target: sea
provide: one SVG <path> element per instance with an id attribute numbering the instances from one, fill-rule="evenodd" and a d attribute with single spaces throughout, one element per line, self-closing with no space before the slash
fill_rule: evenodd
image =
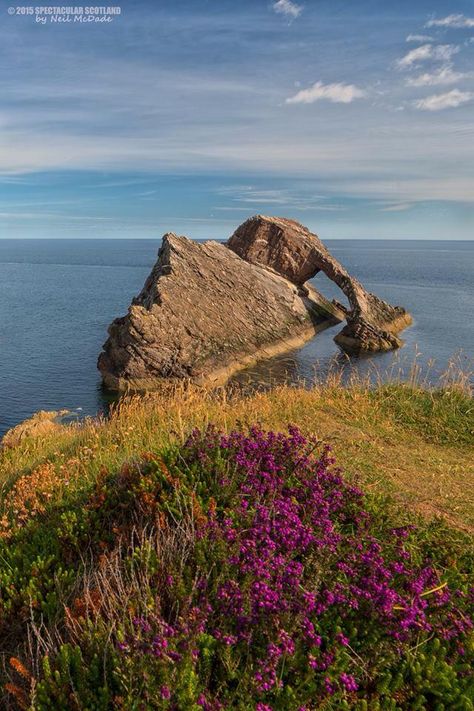
<path id="1" fill-rule="evenodd" d="M 1 239 L 0 244 L 0 434 L 39 410 L 69 409 L 77 419 L 105 412 L 116 396 L 103 390 L 96 364 L 98 355 L 107 336 L 107 327 L 114 318 L 124 314 L 133 296 L 139 292 L 157 256 L 160 240 L 92 239 L 39 240 Z M 392 303 L 402 305 L 413 314 L 414 324 L 402 333 L 405 344 L 399 351 L 360 358 L 346 357 L 332 340 L 340 325 L 322 332 L 301 348 L 261 363 L 240 373 L 234 380 L 242 385 L 267 387 L 282 382 L 302 382 L 308 387 L 329 373 L 338 373 L 345 383 L 355 374 L 377 380 L 412 377 L 415 369 L 427 384 L 435 384 L 452 363 L 469 373 L 474 355 L 474 241 L 368 240 L 326 240 L 328 248 L 366 288 Z M 321 273 L 312 281 L 325 295 L 345 301 L 337 287 Z"/>

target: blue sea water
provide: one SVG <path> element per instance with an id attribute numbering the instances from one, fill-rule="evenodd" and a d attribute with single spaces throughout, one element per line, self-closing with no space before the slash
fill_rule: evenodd
<path id="1" fill-rule="evenodd" d="M 0 240 L 0 434 L 38 410 L 66 408 L 93 415 L 107 407 L 111 397 L 102 391 L 96 364 L 97 357 L 106 338 L 108 325 L 114 317 L 124 314 L 132 298 L 140 289 L 155 260 L 160 242 L 151 240 L 6 240 Z M 355 370 L 364 373 L 375 365 L 381 374 L 389 368 L 407 370 L 414 358 L 427 370 L 432 359 L 431 376 L 435 380 L 456 353 L 469 369 L 469 361 L 474 355 L 474 323 L 472 318 L 474 299 L 474 241 L 417 241 L 327 240 L 329 249 L 365 286 L 390 302 L 403 305 L 413 314 L 414 324 L 404 332 L 405 346 L 398 352 L 360 359 L 344 357 L 332 340 L 337 330 L 330 329 L 318 335 L 300 350 L 272 359 L 240 375 L 239 380 L 265 381 L 303 378 L 310 382 L 316 374 L 323 374 L 336 363 L 346 375 Z M 330 297 L 342 298 L 336 287 L 323 276 L 318 274 L 313 283 Z"/>

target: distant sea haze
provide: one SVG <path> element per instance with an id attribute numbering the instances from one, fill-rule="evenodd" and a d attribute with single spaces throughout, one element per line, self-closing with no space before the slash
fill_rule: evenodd
<path id="1" fill-rule="evenodd" d="M 7 240 L 0 241 L 0 434 L 40 409 L 55 410 L 65 408 L 92 415 L 106 408 L 111 396 L 102 390 L 96 365 L 97 357 L 107 336 L 107 327 L 114 318 L 125 313 L 132 298 L 141 288 L 156 258 L 160 241 L 145 240 Z M 322 375 L 335 364 L 347 375 L 355 370 L 363 374 L 377 366 L 378 372 L 408 370 L 414 359 L 436 379 L 456 353 L 467 368 L 474 353 L 474 323 L 472 317 L 474 298 L 474 242 L 465 241 L 327 240 L 330 250 L 366 287 L 392 303 L 404 305 L 413 315 L 415 324 L 401 334 L 407 343 L 402 351 L 360 359 L 343 357 L 332 339 L 337 330 L 330 329 L 318 335 L 301 349 L 263 363 L 237 377 L 241 381 L 313 380 L 316 374 Z M 315 286 L 331 298 L 343 299 L 336 286 L 319 274 L 314 281 Z"/>

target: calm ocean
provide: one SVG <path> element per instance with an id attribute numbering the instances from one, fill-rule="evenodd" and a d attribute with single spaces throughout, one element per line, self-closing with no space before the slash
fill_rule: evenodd
<path id="1" fill-rule="evenodd" d="M 101 388 L 96 363 L 110 320 L 125 312 L 131 299 L 140 289 L 156 257 L 160 241 L 142 240 L 99 240 L 0 240 L 0 434 L 38 410 L 67 408 L 83 414 L 94 414 L 105 408 L 109 399 Z M 400 352 L 363 359 L 348 359 L 340 354 L 332 339 L 336 331 L 330 328 L 298 351 L 275 359 L 239 376 L 239 380 L 276 380 L 300 378 L 311 380 L 316 372 L 324 373 L 337 362 L 347 375 L 354 369 L 364 372 L 376 365 L 383 372 L 396 360 L 395 370 L 408 368 L 417 352 L 418 363 L 425 368 L 433 358 L 433 378 L 446 367 L 451 357 L 458 352 L 467 366 L 474 353 L 474 242 L 448 241 L 328 241 L 327 244 L 335 256 L 368 288 L 389 301 L 403 305 L 413 314 L 415 324 L 403 333 L 407 344 Z M 319 274 L 313 282 L 328 296 L 343 299 L 335 286 Z"/>

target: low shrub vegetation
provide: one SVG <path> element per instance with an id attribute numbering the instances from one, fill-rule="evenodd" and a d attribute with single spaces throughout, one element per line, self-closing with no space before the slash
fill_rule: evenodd
<path id="1" fill-rule="evenodd" d="M 2 708 L 38 710 L 125 710 L 214 711 L 232 709 L 263 711 L 313 711 L 317 709 L 468 710 L 474 708 L 472 551 L 464 534 L 439 519 L 426 521 L 397 507 L 368 476 L 342 472 L 330 447 L 294 425 L 275 431 L 254 422 L 278 418 L 297 422 L 297 393 L 312 425 L 305 430 L 317 432 L 317 395 L 290 389 L 255 396 L 228 409 L 224 400 L 206 400 L 205 420 L 215 411 L 216 426 L 199 420 L 205 410 L 169 406 L 152 436 L 157 407 L 128 404 L 107 423 L 66 432 L 61 440 L 42 443 L 50 453 L 42 459 L 35 447 L 5 454 L 0 547 L 0 632 L 3 673 Z M 388 388 L 378 401 L 372 393 L 340 393 L 341 408 L 353 408 L 354 423 L 373 416 L 359 406 L 364 399 L 379 416 L 371 427 L 380 434 L 387 411 L 397 432 L 396 414 L 403 396 L 415 401 L 405 435 L 467 454 L 470 443 L 465 419 L 470 398 L 457 393 L 447 396 L 451 414 L 436 432 L 427 408 L 439 409 L 438 400 L 429 395 L 432 405 L 410 390 L 394 395 Z M 460 409 L 463 413 L 461 429 L 456 429 L 455 414 Z M 336 401 L 326 397 L 326 413 Z M 262 417 L 255 416 L 257 399 Z"/>

